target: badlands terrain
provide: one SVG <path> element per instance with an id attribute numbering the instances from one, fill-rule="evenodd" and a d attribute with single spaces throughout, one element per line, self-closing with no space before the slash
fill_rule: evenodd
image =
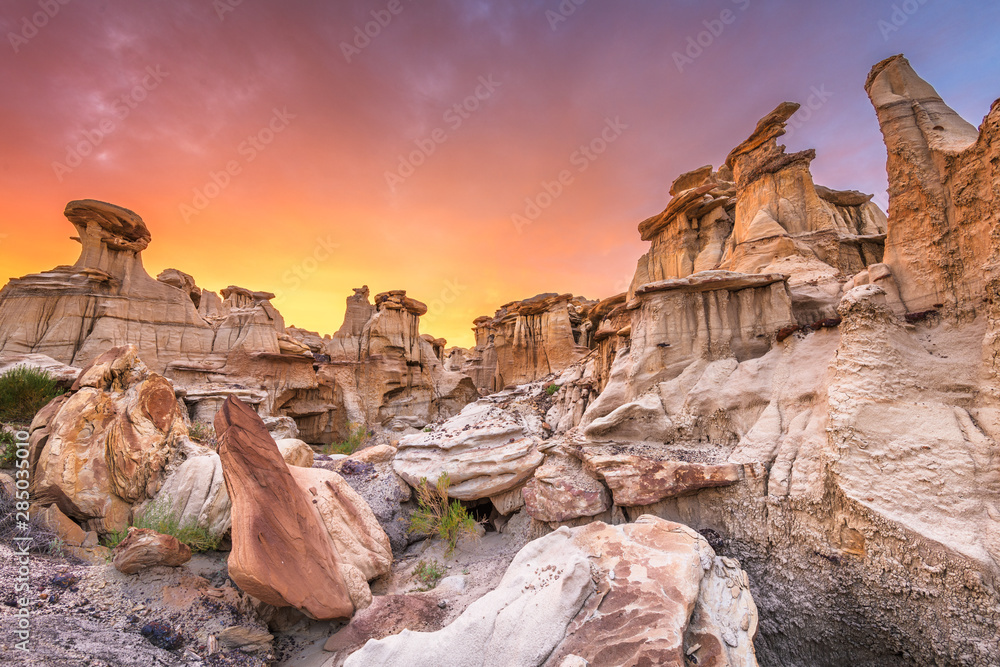
<path id="1" fill-rule="evenodd" d="M 77 263 L 10 280 L 0 293 L 0 370 L 27 365 L 49 371 L 66 389 L 26 425 L 32 525 L 62 546 L 32 554 L 31 652 L 18 650 L 14 634 L 0 641 L 3 665 L 474 665 L 567 667 L 625 665 L 1000 665 L 1000 293 L 1000 99 L 977 128 L 957 115 L 900 55 L 876 64 L 864 83 L 886 144 L 890 210 L 883 213 L 868 194 L 824 188 L 811 178 L 812 149 L 791 154 L 778 142 L 798 104 L 779 103 L 719 165 L 698 167 L 674 179 L 665 211 L 637 224 L 648 247 L 626 292 L 598 300 L 544 292 L 474 320 L 476 347 L 462 350 L 419 330 L 426 306 L 402 290 L 371 295 L 365 286 L 353 290 L 342 327 L 330 336 L 286 326 L 269 293 L 233 286 L 214 294 L 178 268 L 148 276 L 141 258 L 153 235 L 138 213 L 93 199 L 69 202 L 64 211 L 83 249 Z M 423 481 L 445 476 L 448 494 L 478 523 L 456 546 L 410 529 Z M 203 530 L 212 547 L 196 553 L 173 536 L 129 526 L 153 506 Z M 12 593 L 17 570 L 9 529 L 0 572 L 5 630 L 24 606 Z M 17 472 L 10 468 L 0 480 L 13 495 Z M 330 454 L 360 433 L 362 446 Z"/>

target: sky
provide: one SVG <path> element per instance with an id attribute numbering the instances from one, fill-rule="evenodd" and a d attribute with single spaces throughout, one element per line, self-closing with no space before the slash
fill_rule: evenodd
<path id="1" fill-rule="evenodd" d="M 597 300 L 625 290 L 646 244 L 639 239 L 637 223 L 665 209 L 670 183 L 681 173 L 709 163 L 716 166 L 782 100 L 804 103 L 783 141 L 791 151 L 815 147 L 814 180 L 832 188 L 865 190 L 886 208 L 885 149 L 862 84 L 873 63 L 900 52 L 955 110 L 977 127 L 1000 91 L 1000 3 L 993 1 L 883 0 L 828 2 L 745 0 L 512 0 L 270 1 L 0 0 L 0 196 L 6 204 L 0 224 L 0 281 L 74 262 L 80 249 L 62 209 L 69 200 L 91 198 L 126 206 L 144 218 L 153 238 L 142 259 L 151 276 L 170 266 L 193 275 L 199 286 L 217 291 L 231 284 L 273 293 L 287 324 L 332 334 L 342 323 L 346 296 L 365 283 L 375 293 L 399 288 L 430 306 L 420 329 L 457 345 L 473 345 L 472 319 L 541 292 L 569 292 Z"/>

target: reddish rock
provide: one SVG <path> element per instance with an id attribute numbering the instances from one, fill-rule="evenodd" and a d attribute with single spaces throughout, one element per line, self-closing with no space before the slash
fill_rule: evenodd
<path id="1" fill-rule="evenodd" d="M 192 553 L 188 546 L 179 542 L 175 537 L 159 533 L 150 529 L 130 527 L 127 535 L 112 551 L 112 562 L 116 569 L 125 574 L 134 574 L 145 568 L 156 566 L 176 567 L 190 561 Z"/>
<path id="2" fill-rule="evenodd" d="M 615 504 L 622 506 L 643 506 L 703 488 L 727 486 L 740 480 L 741 465 L 729 463 L 691 463 L 672 460 L 654 460 L 640 456 L 620 454 L 616 455 L 591 454 L 584 452 L 583 457 L 584 464 L 587 469 L 603 478 L 612 491 Z"/>
<path id="3" fill-rule="evenodd" d="M 611 507 L 611 498 L 605 486 L 591 475 L 584 471 L 579 460 L 564 454 L 551 454 L 546 457 L 544 464 L 535 470 L 534 476 L 525 486 L 522 493 L 528 514 L 539 521 L 550 522 L 563 522 L 582 517 L 596 516 Z"/>
<path id="4" fill-rule="evenodd" d="M 229 397 L 216 417 L 215 425 L 226 486 L 232 502 L 232 550 L 228 559 L 229 575 L 242 590 L 268 604 L 278 607 L 294 606 L 314 619 L 350 618 L 355 608 L 340 569 L 341 561 L 317 515 L 293 478 L 277 447 L 260 418 L 253 410 L 237 399 Z"/>
<path id="5" fill-rule="evenodd" d="M 370 639 L 378 639 L 397 634 L 405 629 L 416 632 L 430 632 L 440 629 L 447 614 L 447 609 L 439 607 L 437 595 L 433 594 L 410 594 L 408 595 L 388 595 L 375 597 L 371 606 L 355 615 L 351 622 L 331 636 L 324 645 L 324 650 L 334 653 L 335 660 L 345 657 L 362 646 Z"/>

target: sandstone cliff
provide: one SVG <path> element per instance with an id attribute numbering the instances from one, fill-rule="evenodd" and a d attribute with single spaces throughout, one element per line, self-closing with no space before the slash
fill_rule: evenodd
<path id="1" fill-rule="evenodd" d="M 1000 315 L 996 291 L 1000 253 L 1000 101 L 995 103 L 978 131 L 951 111 L 900 55 L 875 65 L 866 84 L 888 147 L 889 217 L 860 192 L 829 190 L 813 183 L 809 170 L 813 150 L 788 155 L 776 141 L 797 104 L 781 103 L 715 171 L 709 165 L 676 179 L 666 211 L 638 226 L 651 250 L 640 259 L 629 292 L 583 311 L 593 330 L 579 359 L 561 368 L 545 362 L 537 336 L 514 337 L 521 317 L 510 305 L 475 324 L 484 337 L 468 360 L 479 363 L 477 384 L 496 390 L 512 382 L 556 378 L 501 391 L 427 433 L 403 439 L 394 464 L 404 478 L 446 471 L 459 483 L 458 498 L 490 500 L 498 517 L 522 510 L 547 528 L 633 520 L 645 513 L 688 524 L 746 568 L 762 622 L 756 645 L 763 665 L 993 664 L 1000 660 L 994 632 L 1000 621 L 1000 422 L 998 370 Z"/>
<path id="2" fill-rule="evenodd" d="M 254 406 L 263 415 L 288 415 L 297 421 L 303 438 L 315 443 L 328 443 L 346 435 L 349 423 L 422 427 L 426 422 L 454 414 L 476 396 L 475 386 L 463 373 L 445 370 L 442 358 L 444 340 L 421 337 L 417 320 L 427 307 L 397 291 L 377 296 L 375 305 L 368 304 L 366 287 L 349 300 L 343 327 L 332 337 L 288 327 L 271 302 L 275 295 L 231 285 L 219 294 L 199 288 L 192 276 L 175 269 L 164 270 L 154 281 L 143 268 L 141 254 L 152 238 L 143 220 L 132 211 L 102 202 L 86 200 L 69 202 L 64 213 L 77 230 L 82 252 L 75 264 L 11 280 L 0 292 L 0 361 L 43 355 L 74 368 L 85 366 L 112 347 L 131 344 L 150 370 L 171 379 L 184 399 L 191 419 L 210 423 L 225 400 L 231 395 Z"/>
<path id="3" fill-rule="evenodd" d="M 552 373 L 559 373 L 588 354 L 592 324 L 586 315 L 594 303 L 573 295 L 548 293 L 506 304 L 498 309 L 493 317 L 483 316 L 475 320 L 476 346 L 465 355 L 462 368 L 481 390 L 491 393 L 508 386 L 534 381 Z"/>

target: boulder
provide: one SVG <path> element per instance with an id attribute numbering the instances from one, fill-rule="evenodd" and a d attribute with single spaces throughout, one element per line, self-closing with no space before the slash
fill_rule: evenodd
<path id="1" fill-rule="evenodd" d="M 291 466 L 304 467 L 310 467 L 313 465 L 314 453 L 307 443 L 295 438 L 275 439 L 278 449 L 286 463 Z"/>
<path id="2" fill-rule="evenodd" d="M 88 539 L 88 533 L 82 529 L 79 525 L 62 513 L 56 505 L 51 505 L 38 512 L 37 517 L 40 525 L 53 533 L 68 546 L 77 547 L 82 547 Z M 91 544 L 85 546 L 97 546 Z"/>
<path id="3" fill-rule="evenodd" d="M 346 659 L 345 665 L 429 665 L 452 664 L 511 667 L 574 664 L 613 665 L 639 664 L 684 666 L 690 663 L 756 666 L 753 640 L 757 627 L 757 613 L 745 574 L 734 560 L 717 557 L 704 538 L 685 526 L 647 515 L 621 527 L 595 522 L 573 529 L 563 528 L 527 544 L 514 559 L 497 588 L 470 605 L 453 623 L 433 633 L 404 630 L 397 635 L 370 641 Z"/>
<path id="4" fill-rule="evenodd" d="M 262 601 L 276 607 L 293 606 L 314 619 L 349 618 L 355 610 L 350 585 L 341 572 L 342 561 L 321 521 L 319 514 L 297 483 L 260 418 L 254 411 L 230 396 L 216 417 L 215 426 L 226 487 L 232 502 L 232 550 L 228 559 L 229 575 L 241 589 Z"/>
<path id="5" fill-rule="evenodd" d="M 368 641 L 394 635 L 404 630 L 417 631 L 431 631 L 440 629 L 447 614 L 447 609 L 439 606 L 437 596 L 433 594 L 418 593 L 403 595 L 377 595 L 369 607 L 357 613 L 346 626 L 340 629 L 324 643 L 324 650 L 333 653 L 333 665 L 341 665 L 347 656 L 363 646 Z"/>
<path id="6" fill-rule="evenodd" d="M 70 394 L 59 397 L 37 415 L 31 427 L 29 459 L 33 466 L 32 495 L 42 505 L 53 503 L 66 515 L 100 531 L 123 530 L 127 525 L 130 506 L 157 495 L 168 465 L 176 458 L 178 448 L 187 430 L 170 381 L 149 371 L 132 345 L 108 350 L 82 371 Z"/>
<path id="7" fill-rule="evenodd" d="M 232 523 L 230 498 L 226 489 L 220 456 L 213 452 L 202 456 L 193 456 L 185 460 L 173 473 L 168 476 L 154 502 L 165 503 L 166 509 L 176 514 L 180 525 L 194 525 L 206 529 L 213 538 L 221 538 L 229 532 Z"/>
<path id="8" fill-rule="evenodd" d="M 125 574 L 134 574 L 146 568 L 156 566 L 176 567 L 190 561 L 192 554 L 191 549 L 171 535 L 161 534 L 149 529 L 130 527 L 127 536 L 112 550 L 112 562 L 115 568 Z"/>
<path id="9" fill-rule="evenodd" d="M 585 471 L 579 459 L 559 451 L 550 451 L 545 458 L 545 462 L 534 471 L 534 476 L 525 486 L 523 491 L 524 503 L 528 513 L 536 520 L 546 522 L 564 522 L 583 517 L 597 516 L 611 508 L 611 497 L 606 487 L 592 474 Z"/>
<path id="10" fill-rule="evenodd" d="M 494 496 L 511 489 L 527 480 L 544 457 L 538 450 L 543 430 L 541 417 L 534 411 L 531 399 L 542 393 L 541 387 L 535 387 L 532 394 L 499 394 L 467 406 L 462 412 L 429 432 L 407 436 L 401 439 L 393 464 L 397 473 L 412 486 L 418 486 L 423 478 L 435 483 L 442 474 L 448 474 L 450 481 L 449 496 L 463 500 L 472 500 Z"/>
<path id="11" fill-rule="evenodd" d="M 390 541 L 393 552 L 400 553 L 422 537 L 409 533 L 410 517 L 416 504 L 411 501 L 412 489 L 393 469 L 391 462 L 380 462 L 372 463 L 355 461 L 347 456 L 337 461 L 317 464 L 335 471 L 362 497 L 375 516 Z"/>
<path id="12" fill-rule="evenodd" d="M 337 473 L 319 468 L 303 468 L 294 466 L 289 468 L 292 477 L 318 514 L 328 535 L 343 563 L 356 569 L 363 575 L 365 582 L 389 573 L 392 563 L 392 552 L 389 540 L 366 501 Z"/>

